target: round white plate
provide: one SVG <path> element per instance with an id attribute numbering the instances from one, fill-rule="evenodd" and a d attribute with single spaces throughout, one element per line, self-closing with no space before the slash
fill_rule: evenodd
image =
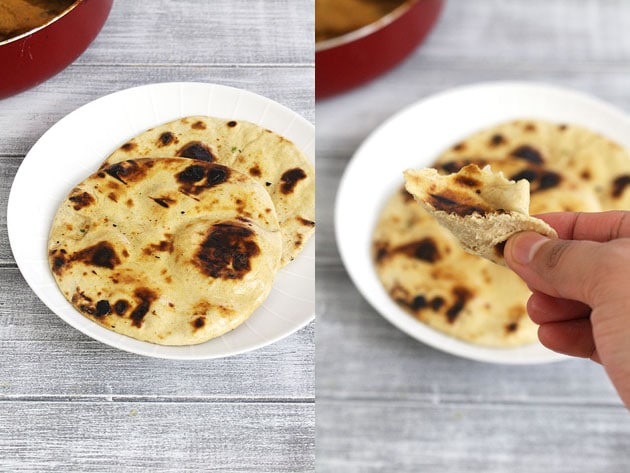
<path id="1" fill-rule="evenodd" d="M 473 345 L 443 334 L 418 321 L 405 312 L 390 298 L 380 282 L 372 262 L 371 249 L 371 238 L 381 210 L 389 197 L 403 183 L 402 170 L 430 166 L 441 152 L 478 130 L 513 119 L 524 118 L 540 119 L 582 125 L 609 137 L 630 149 L 630 117 L 607 104 L 581 93 L 544 85 L 506 82 L 498 82 L 456 88 L 427 98 L 401 111 L 386 121 L 368 137 L 356 152 L 346 169 L 337 194 L 335 220 L 337 242 L 342 259 L 351 278 L 361 293 L 378 312 L 397 327 L 411 336 L 433 347 L 455 355 L 480 361 L 510 364 L 528 364 L 549 362 L 567 358 L 547 349 L 538 343 L 516 348 L 494 349 Z"/>
<path id="2" fill-rule="evenodd" d="M 247 91 L 219 85 L 200 83 L 160 83 L 128 89 L 103 97 L 81 107 L 60 120 L 41 137 L 26 156 L 16 175 L 9 198 L 7 214 L 8 233 L 14 257 L 25 279 L 40 299 L 54 312 L 72 326 L 94 339 L 123 350 L 149 356 L 176 359 L 205 359 L 223 357 L 256 349 L 274 342 L 295 332 L 314 318 L 314 265 L 315 243 L 313 237 L 296 260 L 279 271 L 268 299 L 243 325 L 223 336 L 198 345 L 180 347 L 162 346 L 136 340 L 105 329 L 77 312 L 59 290 L 48 266 L 47 241 L 52 220 L 60 203 L 75 184 L 94 172 L 110 153 L 130 138 L 151 127 L 188 115 L 205 115 L 246 120 L 270 129 L 292 140 L 314 162 L 314 126 L 296 113 L 271 100 Z"/>

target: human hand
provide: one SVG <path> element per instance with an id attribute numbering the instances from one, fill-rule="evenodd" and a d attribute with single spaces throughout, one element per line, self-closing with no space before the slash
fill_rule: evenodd
<path id="1" fill-rule="evenodd" d="M 589 358 L 602 364 L 625 405 L 630 409 L 630 212 L 612 211 L 600 213 L 552 213 L 539 216 L 557 230 L 559 239 L 550 239 L 533 232 L 518 233 L 508 240 L 504 252 L 506 262 L 528 285 L 533 293 L 526 306 L 532 321 L 540 325 L 538 335 L 542 344 L 555 351 L 569 355 Z"/>

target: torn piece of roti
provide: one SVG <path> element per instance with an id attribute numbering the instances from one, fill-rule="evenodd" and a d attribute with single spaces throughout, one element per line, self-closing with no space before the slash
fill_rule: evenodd
<path id="1" fill-rule="evenodd" d="M 523 179 L 516 182 L 507 180 L 502 173 L 493 173 L 489 165 L 481 169 L 475 163 L 464 167 L 457 173 L 441 176 L 436 169 L 408 170 L 404 172 L 406 188 L 423 207 L 458 238 L 463 248 L 470 253 L 484 257 L 496 263 L 504 265 L 503 250 L 506 241 L 510 236 L 523 231 L 532 231 L 551 237 L 557 237 L 557 233 L 545 221 L 529 216 L 529 182 Z"/>

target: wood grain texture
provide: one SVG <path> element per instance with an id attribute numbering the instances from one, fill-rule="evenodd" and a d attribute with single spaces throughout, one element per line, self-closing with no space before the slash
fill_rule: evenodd
<path id="1" fill-rule="evenodd" d="M 0 472 L 83 472 L 204 472 L 209 471 L 232 472 L 284 472 L 309 471 L 314 463 L 314 404 L 270 403 L 120 402 L 53 402 L 1 401 L 0 407 L 0 443 Z"/>
<path id="2" fill-rule="evenodd" d="M 310 121 L 314 121 L 314 100 L 313 95 L 314 73 L 312 67 L 275 67 L 267 66 L 250 68 L 228 67 L 162 66 L 140 65 L 120 67 L 113 65 L 99 65 L 92 67 L 74 64 L 46 82 L 30 90 L 0 102 L 0 126 L 3 138 L 0 142 L 0 157 L 23 157 L 42 134 L 63 117 L 77 108 L 105 95 L 127 88 L 153 83 L 187 81 L 213 83 L 245 89 L 281 103 Z"/>
<path id="3" fill-rule="evenodd" d="M 116 2 L 102 33 L 77 63 L 90 66 L 100 63 L 126 65 L 146 64 L 159 65 L 173 64 L 180 65 L 217 65 L 230 67 L 248 65 L 313 65 L 314 0 L 272 0 L 240 1 L 158 0 L 150 2 L 121 0 Z"/>
<path id="4" fill-rule="evenodd" d="M 318 399 L 317 462 L 319 472 L 372 473 L 390 471 L 401 473 L 466 473 L 473 472 L 496 473 L 529 473 L 535 471 L 546 471 L 556 473 L 570 473 L 578 471 L 593 471 L 611 473 L 625 473 L 630 462 L 630 424 L 617 409 L 597 406 L 530 405 L 494 403 L 472 403 L 424 404 L 400 401 L 347 403 Z"/>
<path id="5" fill-rule="evenodd" d="M 370 133 L 396 112 L 430 95 L 455 87 L 486 81 L 513 80 L 547 83 L 583 91 L 630 112 L 630 4 L 619 0 L 604 2 L 593 0 L 476 1 L 448 0 L 441 18 L 426 42 L 398 67 L 362 87 L 317 103 L 318 228 L 317 239 L 317 472 L 404 472 L 489 473 L 544 471 L 566 473 L 574 471 L 626 472 L 630 463 L 628 434 L 630 418 L 601 367 L 586 360 L 572 360 L 541 366 L 507 366 L 479 363 L 442 353 L 407 336 L 381 317 L 355 289 L 341 262 L 334 234 L 334 205 L 339 182 L 352 155 Z M 373 166 L 388 166 L 388 155 L 383 155 Z M 417 130 L 418 141 L 432 130 Z"/>
<path id="6" fill-rule="evenodd" d="M 441 62 L 448 68 L 457 67 L 464 64 L 478 68 L 495 66 L 499 63 L 511 64 L 519 70 L 541 66 L 546 71 L 584 68 L 593 69 L 594 64 L 616 66 L 630 59 L 630 38 L 627 33 L 630 26 L 630 18 L 626 13 L 627 6 L 625 0 L 552 0 L 532 0 L 525 2 L 518 0 L 478 0 L 474 2 L 456 0 L 446 2 L 442 18 L 424 48 L 418 54 Z"/>
<path id="7" fill-rule="evenodd" d="M 0 101 L 0 200 L 6 203 L 0 207 L 0 472 L 176 472 L 224 471 L 229 472 L 314 472 L 314 389 L 315 323 L 310 324 L 288 338 L 256 351 L 224 359 L 190 362 L 153 359 L 122 352 L 90 339 L 58 318 L 31 291 L 17 268 L 9 246 L 6 219 L 6 204 L 15 174 L 25 155 L 42 134 L 67 114 L 90 101 L 122 89 L 157 82 L 191 81 L 222 84 L 248 90 L 276 101 L 314 122 L 313 0 L 226 0 L 138 1 L 116 0 L 107 24 L 87 51 L 64 71 L 33 89 Z M 33 198 L 45 198 L 34 189 Z"/>

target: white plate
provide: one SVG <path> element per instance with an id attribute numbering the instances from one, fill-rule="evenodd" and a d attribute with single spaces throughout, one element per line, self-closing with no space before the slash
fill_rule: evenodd
<path id="1" fill-rule="evenodd" d="M 314 238 L 310 240 L 297 259 L 279 271 L 268 299 L 246 322 L 230 333 L 202 344 L 182 347 L 161 346 L 133 339 L 108 330 L 80 314 L 62 295 L 48 267 L 47 242 L 50 227 L 58 206 L 73 186 L 95 171 L 108 154 L 132 137 L 150 127 L 188 115 L 206 115 L 250 121 L 270 129 L 291 140 L 314 162 L 314 126 L 297 114 L 276 102 L 247 91 L 219 85 L 199 83 L 162 83 L 128 89 L 100 98 L 72 112 L 49 129 L 31 149 L 18 170 L 9 197 L 7 216 L 8 233 L 14 257 L 25 279 L 40 299 L 54 312 L 72 326 L 94 339 L 123 350 L 149 356 L 176 359 L 205 359 L 223 357 L 256 349 L 274 342 L 298 330 L 314 318 Z"/>
<path id="2" fill-rule="evenodd" d="M 381 284 L 372 263 L 371 250 L 371 238 L 381 210 L 386 201 L 403 182 L 402 171 L 407 168 L 429 166 L 441 152 L 478 130 L 506 121 L 519 118 L 536 118 L 582 125 L 609 137 L 624 146 L 630 148 L 630 118 L 622 112 L 601 101 L 580 93 L 544 85 L 522 83 L 498 82 L 456 88 L 422 100 L 391 117 L 370 135 L 356 152 L 346 169 L 337 194 L 335 220 L 337 242 L 342 259 L 352 280 L 363 295 L 376 310 L 393 324 L 411 336 L 433 347 L 455 355 L 480 361 L 511 364 L 545 363 L 566 358 L 537 343 L 522 347 L 506 349 L 494 349 L 473 345 L 445 335 L 416 320 L 394 303 Z"/>

